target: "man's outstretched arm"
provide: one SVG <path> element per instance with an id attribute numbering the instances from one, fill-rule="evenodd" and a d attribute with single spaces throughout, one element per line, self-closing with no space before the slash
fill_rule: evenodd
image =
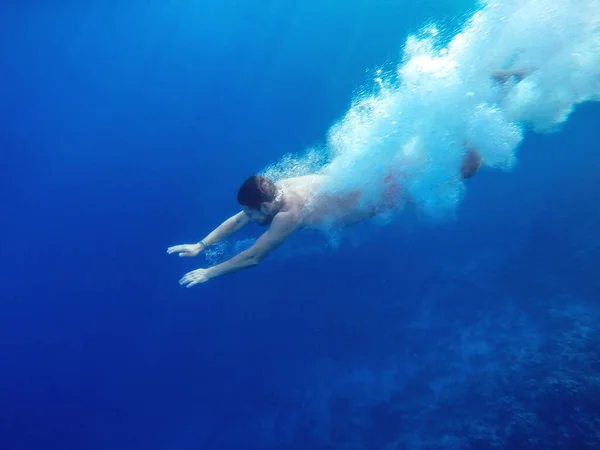
<path id="1" fill-rule="evenodd" d="M 259 237 L 253 246 L 225 262 L 206 269 L 198 269 L 188 273 L 180 280 L 180 284 L 184 285 L 188 288 L 200 283 L 203 283 L 213 278 L 229 274 L 252 267 L 258 264 L 271 252 L 281 245 L 293 232 L 296 229 L 297 221 L 292 213 L 287 212 L 278 214 L 273 221 L 269 229 Z"/>
<path id="2" fill-rule="evenodd" d="M 225 221 L 203 239 L 207 246 L 212 245 L 226 239 L 243 228 L 250 223 L 250 219 L 244 211 L 241 211 Z"/>
<path id="3" fill-rule="evenodd" d="M 231 217 L 226 220 L 202 240 L 195 244 L 186 244 L 169 247 L 167 251 L 168 254 L 177 253 L 182 257 L 189 256 L 196 256 L 207 247 L 226 239 L 250 223 L 249 217 L 242 211 L 241 212 Z"/>

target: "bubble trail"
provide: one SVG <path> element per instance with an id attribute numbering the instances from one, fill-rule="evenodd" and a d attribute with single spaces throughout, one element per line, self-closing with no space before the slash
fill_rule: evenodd
<path id="1" fill-rule="evenodd" d="M 267 168 L 266 173 L 275 178 L 322 172 L 331 176 L 326 193 L 340 193 L 360 190 L 367 202 L 381 197 L 381 180 L 391 172 L 402 172 L 406 190 L 418 208 L 432 217 L 444 217 L 453 212 L 463 196 L 464 183 L 460 175 L 460 167 L 468 145 L 478 149 L 486 166 L 510 171 L 517 159 L 517 150 L 527 128 L 539 133 L 556 132 L 578 104 L 600 99 L 600 0 L 505 0 L 496 2 L 486 1 L 466 22 L 460 31 L 444 43 L 436 26 L 428 26 L 406 40 L 401 61 L 394 73 L 377 72 L 374 82 L 376 93 L 358 95 L 345 115 L 328 130 L 326 149 L 308 151 L 305 156 L 294 158 L 288 155 L 279 163 Z"/>

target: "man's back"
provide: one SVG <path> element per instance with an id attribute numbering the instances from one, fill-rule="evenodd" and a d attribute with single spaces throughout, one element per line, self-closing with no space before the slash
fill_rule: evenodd
<path id="1" fill-rule="evenodd" d="M 281 188 L 285 198 L 285 203 L 284 211 L 296 211 L 299 222 L 298 226 L 307 228 L 342 227 L 369 217 L 372 213 L 364 208 L 358 208 L 360 192 L 342 193 L 329 193 L 324 189 L 330 177 L 324 175 L 309 175 L 281 180 L 276 184 Z"/>

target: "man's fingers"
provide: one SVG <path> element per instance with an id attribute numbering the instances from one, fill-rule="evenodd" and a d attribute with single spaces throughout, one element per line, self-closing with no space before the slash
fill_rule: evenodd
<path id="1" fill-rule="evenodd" d="M 182 285 L 188 288 L 204 282 L 206 281 L 205 277 L 202 276 L 202 274 L 197 274 L 194 272 L 189 272 L 182 277 L 179 282 L 181 286 Z"/>
<path id="2" fill-rule="evenodd" d="M 183 285 L 191 280 L 191 276 L 188 274 L 185 275 L 185 276 L 180 279 L 179 283 Z"/>
<path id="3" fill-rule="evenodd" d="M 184 277 L 180 283 L 180 284 L 186 286 L 184 287 L 189 288 L 199 283 L 200 283 L 200 281 L 196 279 L 193 279 L 193 277 Z"/>
<path id="4" fill-rule="evenodd" d="M 191 257 L 196 255 L 194 254 L 189 251 L 189 247 L 186 245 L 179 245 L 177 246 L 170 247 L 166 250 L 168 254 L 179 253 L 180 258 L 181 257 Z"/>
<path id="5" fill-rule="evenodd" d="M 189 272 L 182 277 L 180 281 L 180 284 L 185 284 L 196 280 L 196 275 L 195 277 L 194 272 Z"/>

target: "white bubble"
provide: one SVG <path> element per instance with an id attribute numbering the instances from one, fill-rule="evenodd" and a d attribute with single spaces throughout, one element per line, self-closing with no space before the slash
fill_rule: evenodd
<path id="1" fill-rule="evenodd" d="M 363 93 L 355 98 L 346 114 L 328 130 L 326 149 L 310 151 L 303 157 L 286 156 L 265 171 L 276 179 L 323 171 L 332 177 L 327 189 L 336 192 L 359 189 L 366 196 L 380 196 L 379 185 L 387 173 L 400 171 L 404 176 L 404 187 L 418 208 L 434 217 L 451 214 L 461 199 L 464 189 L 459 170 L 468 145 L 477 148 L 487 166 L 507 170 L 515 165 L 516 153 L 527 127 L 539 132 L 552 132 L 567 119 L 577 104 L 600 99 L 600 0 L 504 0 L 500 2 L 483 2 L 483 7 L 472 16 L 449 42 L 443 41 L 438 27 L 428 25 L 417 35 L 407 37 L 402 59 L 393 77 L 377 69 L 374 82 L 378 87 L 374 94 Z"/>

